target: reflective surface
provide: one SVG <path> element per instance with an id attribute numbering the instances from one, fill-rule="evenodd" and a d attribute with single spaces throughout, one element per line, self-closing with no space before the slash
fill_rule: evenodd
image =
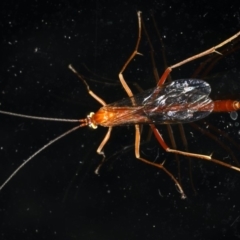
<path id="1" fill-rule="evenodd" d="M 160 171 L 137 161 L 134 156 L 134 127 L 120 127 L 115 129 L 105 149 L 108 160 L 102 167 L 99 176 L 93 174 L 101 159 L 95 152 L 107 129 L 99 128 L 94 131 L 87 128 L 81 129 L 50 147 L 38 156 L 14 177 L 10 183 L 0 192 L 1 230 L 1 239 L 38 239 L 137 239 L 141 237 L 147 239 L 222 239 L 226 236 L 236 239 L 240 236 L 239 227 L 240 205 L 240 173 L 200 160 L 192 160 L 191 170 L 197 195 L 195 195 L 190 183 L 188 159 L 180 157 L 181 167 L 181 181 L 188 198 L 182 201 L 170 178 Z M 210 47 L 231 36 L 239 30 L 239 21 L 238 8 L 229 2 L 216 5 L 204 1 L 187 5 L 178 1 L 157 1 L 147 5 L 142 4 L 137 1 L 132 3 L 119 1 L 107 5 L 101 1 L 85 4 L 60 1 L 56 4 L 26 1 L 16 4 L 6 0 L 1 9 L 2 25 L 0 83 L 0 95 L 1 109 L 20 113 L 50 117 L 69 118 L 83 118 L 91 111 L 97 111 L 100 105 L 87 94 L 85 87 L 67 67 L 71 63 L 82 75 L 100 82 L 89 81 L 90 87 L 108 103 L 114 102 L 127 96 L 118 82 L 118 72 L 134 48 L 137 37 L 137 21 L 136 10 L 142 10 L 145 23 L 153 42 L 159 75 L 164 69 L 160 44 L 155 32 L 149 11 L 153 10 L 164 41 L 168 65 L 173 64 Z M 35 121 L 5 116 L 1 115 L 0 134 L 0 179 L 2 183 L 18 165 L 52 138 L 73 127 L 72 124 Z M 193 125 L 184 125 L 188 141 L 188 148 L 193 152 L 211 154 L 217 159 L 231 162 L 232 154 L 239 160 L 239 143 L 239 118 L 233 121 L 227 113 L 210 115 L 206 120 L 198 124 L 204 131 Z M 217 78 L 207 78 L 212 90 L 211 99 L 234 97 L 239 99 L 239 56 L 237 51 L 219 61 L 207 75 L 211 76 L 221 72 Z M 144 90 L 155 86 L 148 43 L 144 35 L 139 49 L 144 56 L 137 56 L 123 75 L 135 92 L 139 92 L 132 84 L 136 81 Z M 143 156 L 154 161 L 165 162 L 165 166 L 177 176 L 178 170 L 175 156 L 165 153 L 152 137 L 150 142 L 141 144 Z M 173 79 L 190 78 L 202 60 L 174 70 L 172 74 Z M 178 148 L 184 149 L 180 136 L 178 126 L 173 126 Z M 168 144 L 169 140 L 166 128 L 159 126 L 160 131 Z M 141 138 L 145 139 L 149 128 L 145 127 Z M 233 143 L 223 135 L 228 133 Z M 83 63 L 90 69 L 91 73 L 81 64 Z M 216 136 L 218 143 L 210 136 Z"/>

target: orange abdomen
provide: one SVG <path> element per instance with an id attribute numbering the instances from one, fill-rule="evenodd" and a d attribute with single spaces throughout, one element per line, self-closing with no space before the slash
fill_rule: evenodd
<path id="1" fill-rule="evenodd" d="M 218 101 L 214 101 L 214 107 L 213 111 L 216 112 L 227 112 L 236 111 L 240 109 L 240 103 L 239 101 L 231 100 L 216 100 Z"/>

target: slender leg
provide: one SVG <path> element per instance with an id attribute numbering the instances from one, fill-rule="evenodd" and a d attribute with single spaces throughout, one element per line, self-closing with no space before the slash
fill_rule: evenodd
<path id="1" fill-rule="evenodd" d="M 180 194 L 181 194 L 181 198 L 184 199 L 186 198 L 186 196 L 180 184 L 177 180 L 163 165 L 164 164 L 160 164 L 149 161 L 145 159 L 140 156 L 140 128 L 138 124 L 136 124 L 135 127 L 135 155 L 137 159 L 145 163 L 161 169 L 174 181 L 178 189 Z"/>
<path id="2" fill-rule="evenodd" d="M 102 158 L 101 162 L 95 170 L 95 174 L 98 174 L 99 172 L 99 170 L 103 164 L 105 160 L 105 155 L 103 151 L 101 150 L 103 149 L 105 145 L 108 141 L 109 140 L 112 129 L 112 127 L 109 127 L 107 132 L 104 138 L 99 146 L 97 150 L 97 152 L 100 156 L 101 154 L 103 158 Z"/>
<path id="3" fill-rule="evenodd" d="M 163 165 L 164 164 L 159 164 L 149 161 L 145 159 L 140 156 L 140 127 L 137 123 L 135 126 L 135 155 L 137 159 L 145 163 L 156 167 L 162 169 L 165 173 L 169 175 L 169 176 L 175 183 L 181 195 L 182 200 L 183 199 L 187 197 L 186 196 L 180 184 L 177 180 Z M 119 78 L 121 83 L 123 87 L 127 93 L 129 97 L 132 97 L 133 95 L 131 90 L 125 80 L 123 76 L 123 73 L 126 68 L 131 61 L 138 53 L 138 48 L 141 37 L 141 12 L 138 12 L 138 18 L 139 30 L 137 43 L 135 49 L 124 65 L 119 74 Z M 133 100 L 133 106 L 134 104 L 134 98 Z"/>
<path id="4" fill-rule="evenodd" d="M 107 142 L 109 140 L 112 129 L 112 127 L 109 127 L 107 132 L 104 138 L 99 146 L 97 150 L 97 153 L 104 156 L 105 157 L 104 153 L 102 151 L 103 148 Z"/>
<path id="5" fill-rule="evenodd" d="M 90 95 L 97 101 L 102 105 L 104 106 L 106 105 L 105 101 L 92 91 L 89 86 L 85 80 L 72 66 L 73 65 L 69 65 L 68 67 L 72 72 L 78 76 L 78 77 L 85 85 L 89 94 Z"/>
<path id="6" fill-rule="evenodd" d="M 179 67 L 185 64 L 194 60 L 210 54 L 214 52 L 215 52 L 219 54 L 222 54 L 215 50 L 219 48 L 220 48 L 226 44 L 237 38 L 239 35 L 240 37 L 240 32 L 237 33 L 231 37 L 217 45 L 207 50 L 195 55 L 184 60 L 167 68 L 159 80 L 158 84 L 156 85 L 160 86 L 163 85 L 172 69 L 175 68 Z"/>
<path id="7" fill-rule="evenodd" d="M 126 68 L 134 57 L 137 55 L 141 55 L 142 54 L 138 53 L 138 49 L 141 37 L 141 11 L 137 12 L 138 20 L 138 27 L 139 27 L 137 43 L 136 44 L 135 49 L 124 65 L 119 73 L 119 79 L 122 85 L 129 97 L 132 97 L 133 95 L 132 91 L 131 90 L 125 80 L 123 76 L 123 73 Z"/>
<path id="8" fill-rule="evenodd" d="M 223 166 L 233 169 L 240 172 L 240 168 L 233 166 L 230 164 L 225 163 L 218 160 L 212 158 L 211 156 L 193 153 L 182 151 L 177 150 L 169 148 L 165 142 L 164 141 L 161 135 L 158 130 L 155 126 L 156 125 L 151 124 L 150 125 L 155 136 L 158 141 L 163 148 L 166 152 L 176 153 L 177 154 L 186 156 L 196 158 L 205 160 L 210 161 Z"/>
<path id="9" fill-rule="evenodd" d="M 214 141 L 223 149 L 227 152 L 228 152 L 231 157 L 235 163 L 239 166 L 240 166 L 240 165 L 236 157 L 231 149 L 216 137 L 218 136 L 213 134 L 209 131 L 210 128 L 211 130 L 211 126 L 212 125 L 208 124 L 209 127 L 208 131 L 205 130 L 201 127 L 194 123 L 191 123 L 191 126 L 202 133 L 210 138 Z M 227 138 L 227 140 L 233 144 L 236 144 L 226 133 L 217 129 L 216 130 L 216 131 L 218 135 L 222 134 L 221 135 Z M 234 145 L 238 148 L 240 147 L 238 145 Z"/>
<path id="10" fill-rule="evenodd" d="M 95 168 L 95 173 L 98 174 L 99 172 L 99 170 L 104 162 L 105 158 L 105 153 L 104 155 L 103 149 L 108 140 L 109 140 L 112 129 L 112 127 L 109 127 L 107 132 L 104 138 L 97 149 L 97 153 L 103 157 L 100 163 L 96 169 Z M 69 69 L 75 73 L 82 81 L 85 85 L 89 94 L 102 105 L 105 106 L 106 104 L 104 100 L 102 99 L 96 94 L 92 91 L 87 83 L 84 79 L 72 66 L 73 65 L 69 65 Z"/>
<path id="11" fill-rule="evenodd" d="M 179 131 L 181 136 L 181 140 L 183 144 L 185 152 L 189 152 L 188 148 L 188 144 L 187 139 L 186 137 L 184 128 L 182 124 L 178 124 Z M 190 181 L 192 188 L 192 189 L 194 192 L 196 196 L 197 192 L 195 188 L 193 180 L 192 167 L 192 162 L 190 157 L 187 157 L 189 165 L 189 173 Z"/>

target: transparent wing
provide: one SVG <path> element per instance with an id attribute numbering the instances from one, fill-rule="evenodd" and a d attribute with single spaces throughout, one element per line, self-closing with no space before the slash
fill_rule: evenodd
<path id="1" fill-rule="evenodd" d="M 212 111 L 215 105 L 209 97 L 211 90 L 210 86 L 206 81 L 195 79 L 180 79 L 159 87 L 147 90 L 132 97 L 121 100 L 112 104 L 105 106 L 110 109 L 124 109 L 116 120 L 121 124 L 142 123 L 153 123 L 157 124 L 174 123 L 180 123 L 196 121 L 209 115 Z"/>
<path id="2" fill-rule="evenodd" d="M 209 97 L 211 90 L 210 85 L 204 81 L 196 79 L 181 79 L 173 82 L 159 90 L 155 89 L 149 98 L 144 101 L 143 104 L 145 106 L 144 110 L 149 119 L 156 123 L 161 122 L 167 123 L 182 122 L 180 123 L 187 122 L 196 121 L 200 119 L 204 118 L 210 114 L 214 108 L 214 104 Z"/>

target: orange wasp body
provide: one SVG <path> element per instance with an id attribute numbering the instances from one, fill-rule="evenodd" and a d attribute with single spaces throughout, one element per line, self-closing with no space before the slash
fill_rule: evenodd
<path id="1" fill-rule="evenodd" d="M 97 112 L 92 114 L 82 121 L 87 125 L 92 126 L 100 125 L 104 127 L 110 127 L 122 125 L 141 124 L 164 124 L 185 123 L 199 120 L 207 116 L 212 112 L 230 112 L 240 110 L 240 102 L 233 100 L 220 100 L 212 101 L 208 96 L 211 91 L 209 84 L 201 80 L 195 79 L 183 79 L 174 81 L 170 84 L 165 85 L 157 88 L 148 90 L 136 95 L 131 98 L 118 101 L 112 104 L 109 104 L 100 108 Z M 132 106 L 132 101 L 135 104 Z"/>

